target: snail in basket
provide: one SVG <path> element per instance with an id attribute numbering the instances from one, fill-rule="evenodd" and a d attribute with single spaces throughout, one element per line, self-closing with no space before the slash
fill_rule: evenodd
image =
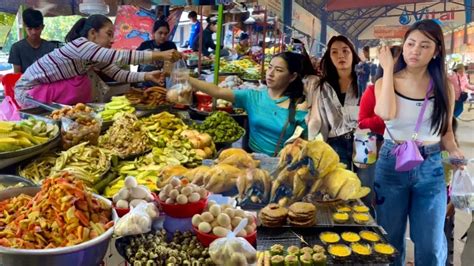
<path id="1" fill-rule="evenodd" d="M 159 194 L 159 199 L 167 204 L 181 204 L 194 203 L 206 198 L 208 194 L 207 190 L 198 186 L 194 184 L 189 183 L 187 179 L 183 179 L 181 180 L 177 178 L 172 178 L 169 184 L 163 187 L 163 188 Z"/>
<path id="2" fill-rule="evenodd" d="M 219 237 L 225 237 L 228 233 L 236 228 L 242 219 L 247 218 L 248 222 L 247 226 L 236 235 L 239 237 L 245 237 L 255 232 L 257 226 L 255 220 L 254 216 L 240 209 L 234 208 L 228 204 L 219 205 L 210 200 L 205 210 L 202 214 L 197 214 L 192 217 L 192 223 L 201 233 L 213 234 Z"/>
<path id="3" fill-rule="evenodd" d="M 132 176 L 127 176 L 125 180 L 125 185 L 118 193 L 113 196 L 113 202 L 117 208 L 121 208 L 126 209 L 131 207 L 135 207 L 142 202 L 152 202 L 154 199 L 153 195 L 147 187 L 142 185 L 138 185 L 136 178 Z"/>

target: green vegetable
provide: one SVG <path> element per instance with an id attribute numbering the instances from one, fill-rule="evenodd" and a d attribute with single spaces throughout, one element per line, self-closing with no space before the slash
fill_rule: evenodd
<path id="1" fill-rule="evenodd" d="M 199 125 L 194 125 L 194 128 L 201 132 L 209 134 L 212 138 L 215 143 L 232 142 L 236 141 L 242 137 L 244 133 L 244 129 L 238 125 L 238 124 L 229 114 L 225 112 L 218 111 L 213 113 L 205 119 L 203 123 Z"/>

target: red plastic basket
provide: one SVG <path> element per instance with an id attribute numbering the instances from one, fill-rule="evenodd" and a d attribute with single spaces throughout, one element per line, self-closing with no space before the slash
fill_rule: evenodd
<path id="1" fill-rule="evenodd" d="M 113 207 L 116 211 L 119 218 L 127 214 L 130 210 L 130 208 L 119 208 L 115 207 L 115 204 L 113 204 Z M 155 192 L 154 194 L 152 191 L 151 195 L 152 194 L 154 198 L 154 202 L 158 202 L 158 197 Z"/>
<path id="2" fill-rule="evenodd" d="M 161 207 L 163 212 L 169 216 L 176 218 L 190 218 L 196 214 L 198 214 L 202 213 L 206 206 L 208 201 L 207 197 L 205 198 L 193 203 L 181 204 L 167 204 L 163 201 L 161 201 L 158 197 L 158 203 L 159 203 Z"/>
<path id="3" fill-rule="evenodd" d="M 207 247 L 215 240 L 221 237 L 219 237 L 213 234 L 204 233 L 199 231 L 196 227 L 193 226 L 193 230 L 195 231 L 197 238 L 203 246 Z M 244 237 L 251 245 L 256 246 L 257 232 L 257 230 L 256 229 L 253 233 Z"/>

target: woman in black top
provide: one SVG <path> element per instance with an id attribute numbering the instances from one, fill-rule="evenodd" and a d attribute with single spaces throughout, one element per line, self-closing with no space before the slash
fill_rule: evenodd
<path id="1" fill-rule="evenodd" d="M 162 51 L 173 50 L 173 49 L 178 50 L 174 42 L 168 40 L 168 35 L 170 30 L 169 24 L 165 21 L 161 20 L 157 20 L 154 24 L 153 29 L 154 38 L 155 39 L 143 42 L 137 49 L 138 50 Z M 148 72 L 163 69 L 164 61 L 157 61 L 151 65 L 139 65 L 138 72 Z M 155 86 L 165 86 L 165 81 L 164 78 L 161 84 L 156 84 L 152 82 L 146 82 L 142 85 L 146 87 Z"/>
<path id="2" fill-rule="evenodd" d="M 213 39 L 212 36 L 217 30 L 217 18 L 215 17 L 209 17 L 205 20 L 207 21 L 207 26 L 204 30 L 203 32 L 202 43 L 202 55 L 207 56 L 208 56 L 212 53 L 209 50 L 210 47 L 214 52 L 216 49 L 216 44 Z M 193 46 L 193 51 L 198 51 L 199 49 L 199 41 L 196 41 L 197 45 Z M 228 52 L 225 52 L 221 50 L 221 56 L 229 55 L 228 54 Z"/>

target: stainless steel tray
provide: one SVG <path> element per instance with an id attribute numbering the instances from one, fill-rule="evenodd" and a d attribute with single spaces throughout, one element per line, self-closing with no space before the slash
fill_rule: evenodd
<path id="1" fill-rule="evenodd" d="M 58 130 L 58 132 L 54 137 L 50 138 L 47 142 L 34 146 L 14 151 L 2 152 L 0 152 L 0 161 L 1 163 L 1 159 L 10 159 L 15 157 L 19 157 L 24 155 L 36 153 L 44 151 L 45 147 L 49 146 L 52 143 L 58 140 L 59 140 L 60 134 L 60 130 Z M 44 121 L 49 124 L 57 125 L 59 129 L 59 124 L 55 121 L 45 117 L 29 114 L 24 113 L 20 113 L 21 120 L 22 119 L 27 119 L 31 117 L 35 118 L 36 120 L 40 120 Z"/>
<path id="2" fill-rule="evenodd" d="M 113 234 L 113 227 L 94 239 L 73 246 L 47 249 L 17 249 L 0 246 L 0 257 L 1 265 L 10 266 L 41 266 L 45 265 L 52 266 L 64 266 L 101 265 Z M 21 194 L 25 194 L 33 196 L 39 192 L 40 187 L 24 187 L 22 188 L 13 188 L 6 190 L 0 192 L 0 201 L 17 196 Z M 110 207 L 112 203 L 104 197 L 94 194 L 94 197 L 105 202 Z M 117 221 L 118 217 L 116 211 L 112 208 L 112 220 Z"/>
<path id="3" fill-rule="evenodd" d="M 14 186 L 20 183 L 24 185 L 25 186 L 37 186 L 32 181 L 22 177 L 13 175 L 0 175 L 0 184 L 8 188 L 12 186 Z"/>

